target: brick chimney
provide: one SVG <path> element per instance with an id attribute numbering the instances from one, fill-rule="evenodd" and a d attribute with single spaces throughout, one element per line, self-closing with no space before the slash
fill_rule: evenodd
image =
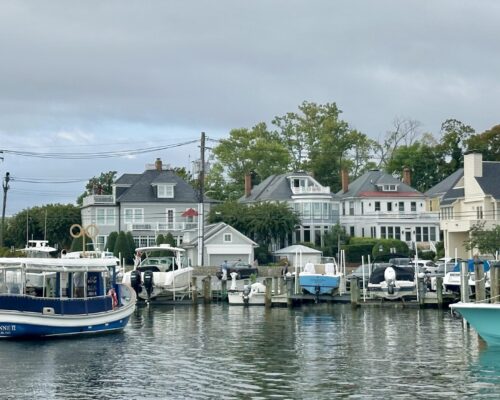
<path id="1" fill-rule="evenodd" d="M 245 174 L 244 188 L 245 192 L 245 197 L 249 197 L 251 195 L 252 185 L 251 175 L 252 174 L 249 173 Z"/>
<path id="2" fill-rule="evenodd" d="M 157 158 L 155 162 L 155 169 L 158 171 L 162 171 L 162 162 L 160 158 Z"/>
<path id="3" fill-rule="evenodd" d="M 411 172 L 410 168 L 406 167 L 404 167 L 403 170 L 403 177 L 402 181 L 409 186 L 411 186 Z"/>
<path id="4" fill-rule="evenodd" d="M 343 193 L 346 193 L 349 189 L 348 190 L 349 184 L 349 177 L 348 172 L 346 169 L 342 169 L 341 172 L 341 177 L 342 189 Z"/>

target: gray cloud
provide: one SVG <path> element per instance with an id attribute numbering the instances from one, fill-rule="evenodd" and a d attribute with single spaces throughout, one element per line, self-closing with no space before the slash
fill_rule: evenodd
<path id="1" fill-rule="evenodd" d="M 386 133 L 396 115 L 420 120 L 423 130 L 438 133 L 441 122 L 450 117 L 459 119 L 482 131 L 496 124 L 500 91 L 497 75 L 500 68 L 498 48 L 500 4 L 495 1 L 420 0 L 408 1 L 343 1 L 321 0 L 312 1 L 264 0 L 247 2 L 230 0 L 204 1 L 61 1 L 5 1 L 0 11 L 0 131 L 1 147 L 31 145 L 22 139 L 37 134 L 46 137 L 59 132 L 81 132 L 94 135 L 95 140 L 125 142 L 139 139 L 174 141 L 203 130 L 218 136 L 225 135 L 231 128 L 249 126 L 296 109 L 302 101 L 336 102 L 351 125 L 373 137 Z M 122 164 L 129 172 L 141 172 L 143 159 L 139 164 Z M 0 165 L 0 173 L 15 164 Z M 171 160 L 186 161 L 178 155 Z M 112 169 L 100 164 L 101 171 Z"/>

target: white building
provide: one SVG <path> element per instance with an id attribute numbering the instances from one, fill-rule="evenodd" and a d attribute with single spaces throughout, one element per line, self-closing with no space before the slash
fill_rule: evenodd
<path id="1" fill-rule="evenodd" d="M 429 212 L 426 208 L 426 196 L 410 186 L 411 180 L 410 171 L 405 168 L 403 182 L 384 172 L 377 170 L 370 170 L 349 185 L 347 172 L 342 173 L 342 183 L 343 189 L 337 193 L 341 201 L 340 222 L 350 236 L 392 239 L 404 240 L 412 248 L 416 243 L 419 248 L 435 250 L 434 243 L 439 240 L 439 218 L 438 213 Z"/>

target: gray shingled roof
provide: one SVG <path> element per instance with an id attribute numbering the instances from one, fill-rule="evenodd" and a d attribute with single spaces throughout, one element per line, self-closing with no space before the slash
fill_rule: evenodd
<path id="1" fill-rule="evenodd" d="M 448 190 L 445 194 L 440 202 L 440 206 L 443 206 L 450 205 L 458 199 L 464 197 L 464 188 L 456 189 L 451 188 L 453 189 Z"/>
<path id="2" fill-rule="evenodd" d="M 367 172 L 348 185 L 348 190 L 345 194 L 342 190 L 336 194 L 343 198 L 350 197 L 372 196 L 376 197 L 377 194 L 386 196 L 389 193 L 395 196 L 399 196 L 403 195 L 408 196 L 423 196 L 423 194 L 415 189 L 389 174 L 379 170 L 372 170 Z M 378 189 L 376 185 L 393 184 L 397 185 L 397 191 L 393 192 L 383 192 Z"/>
<path id="3" fill-rule="evenodd" d="M 500 186 L 499 182 L 500 174 L 500 162 L 493 162 L 483 161 L 483 176 L 476 179 L 484 193 L 492 196 L 496 199 L 500 199 Z"/>
<path id="4" fill-rule="evenodd" d="M 114 183 L 119 184 L 129 184 L 132 186 L 127 189 L 117 199 L 118 202 L 145 202 L 168 203 L 198 203 L 198 194 L 191 186 L 178 176 L 172 170 L 165 170 L 161 171 L 155 170 L 148 170 L 139 175 L 133 174 L 124 174 Z M 174 194 L 174 198 L 158 198 L 153 183 L 170 183 L 175 184 Z"/>
<path id="5" fill-rule="evenodd" d="M 463 168 L 460 168 L 443 180 L 428 190 L 425 195 L 429 197 L 433 197 L 443 195 L 448 191 L 454 187 L 457 183 L 463 176 L 464 172 Z"/>
<path id="6" fill-rule="evenodd" d="M 292 173 L 288 173 L 277 175 L 271 175 L 259 184 L 252 188 L 250 196 L 244 196 L 239 199 L 239 202 L 244 203 L 249 203 L 263 201 L 286 201 L 291 200 L 293 195 L 288 178 L 292 176 L 295 177 L 310 177 L 310 175 L 304 172 L 296 172 Z M 331 193 L 331 198 L 336 198 L 335 194 Z"/>

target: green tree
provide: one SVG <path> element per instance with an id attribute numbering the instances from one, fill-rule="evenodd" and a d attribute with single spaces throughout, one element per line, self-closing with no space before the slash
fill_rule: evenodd
<path id="1" fill-rule="evenodd" d="M 349 237 L 346 232 L 344 227 L 337 223 L 329 231 L 324 234 L 323 241 L 323 246 L 322 250 L 324 256 L 329 257 L 337 257 L 339 250 L 339 246 L 345 245 L 349 243 Z"/>
<path id="2" fill-rule="evenodd" d="M 166 236 L 165 234 L 165 239 L 164 243 L 168 244 L 173 247 L 177 246 L 176 245 L 176 242 L 174 237 L 171 232 L 167 232 Z"/>
<path id="3" fill-rule="evenodd" d="M 127 263 L 133 263 L 135 252 L 136 247 L 134 239 L 132 234 L 130 231 L 126 233 L 127 245 L 127 251 L 125 255 L 124 256 L 125 258 Z"/>
<path id="4" fill-rule="evenodd" d="M 496 251 L 500 251 L 500 225 L 496 225 L 493 229 L 489 230 L 484 230 L 485 223 L 484 221 L 476 224 L 471 227 L 469 234 L 469 239 L 464 242 L 465 248 L 468 250 L 472 250 L 476 249 L 483 255 L 495 255 Z"/>
<path id="5" fill-rule="evenodd" d="M 440 160 L 445 160 L 441 167 L 443 176 L 448 176 L 457 170 L 458 168 L 463 167 L 463 154 L 466 150 L 467 142 L 474 132 L 474 128 L 455 119 L 448 119 L 441 125 L 441 139 L 438 146 L 438 150 L 440 154 Z"/>
<path id="6" fill-rule="evenodd" d="M 165 238 L 163 234 L 158 234 L 158 236 L 156 238 L 156 245 L 158 245 L 158 246 L 162 244 L 166 243 Z"/>
<path id="7" fill-rule="evenodd" d="M 72 243 L 71 241 L 70 251 L 74 252 L 85 251 L 90 251 L 94 250 L 93 243 L 92 239 L 86 236 L 85 238 L 85 242 L 84 244 L 83 237 L 84 236 L 80 236 L 76 238 L 73 238 Z"/>
<path id="8" fill-rule="evenodd" d="M 85 191 L 77 199 L 77 204 L 81 206 L 83 203 L 83 198 L 87 196 L 95 194 L 100 195 L 108 195 L 112 194 L 112 185 L 115 181 L 117 172 L 115 171 L 111 171 L 103 173 L 98 177 L 94 177 L 89 180 L 85 187 Z"/>
<path id="9" fill-rule="evenodd" d="M 127 237 L 125 232 L 121 230 L 118 234 L 113 251 L 114 256 L 120 258 L 120 257 L 125 258 L 127 258 L 127 254 L 129 253 L 129 245 Z"/>
<path id="10" fill-rule="evenodd" d="M 482 153 L 484 161 L 500 161 L 500 125 L 496 125 L 489 130 L 477 135 L 472 135 L 466 140 L 466 144 L 469 151 L 473 150 Z"/>
<path id="11" fill-rule="evenodd" d="M 6 228 L 5 243 L 8 247 L 13 246 L 19 248 L 25 247 L 27 239 L 44 239 L 48 240 L 50 245 L 55 246 L 61 249 L 70 247 L 72 240 L 70 233 L 70 227 L 74 224 L 81 224 L 81 213 L 79 208 L 70 204 L 66 205 L 58 204 L 49 204 L 42 206 L 23 210 L 11 218 L 7 220 Z"/>
<path id="12" fill-rule="evenodd" d="M 260 123 L 250 129 L 244 128 L 230 130 L 230 138 L 221 140 L 219 144 L 213 150 L 214 154 L 232 182 L 239 184 L 243 189 L 245 175 L 251 172 L 255 173 L 260 181 L 273 174 L 278 174 L 286 171 L 289 163 L 289 155 L 286 149 L 279 140 L 276 134 L 269 132 L 265 123 Z"/>
<path id="13" fill-rule="evenodd" d="M 439 161 L 439 155 L 436 148 L 418 141 L 409 146 L 404 145 L 399 147 L 394 151 L 390 160 L 385 167 L 385 171 L 390 174 L 401 178 L 404 168 L 407 167 L 411 170 L 412 178 L 411 186 L 422 192 L 424 192 L 445 178 L 434 162 L 429 162 L 429 160 Z"/>
<path id="14" fill-rule="evenodd" d="M 115 247 L 116 241 L 118 236 L 118 232 L 114 231 L 108 235 L 107 241 L 105 246 L 105 250 L 113 252 Z"/>

